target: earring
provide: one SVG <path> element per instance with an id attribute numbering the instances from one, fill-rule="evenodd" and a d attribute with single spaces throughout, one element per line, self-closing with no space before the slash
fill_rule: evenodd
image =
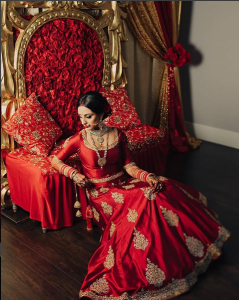
<path id="1" fill-rule="evenodd" d="M 99 125 L 98 125 L 100 130 L 102 131 L 103 129 L 103 125 L 104 127 L 103 122 L 103 116 L 100 117 Z"/>

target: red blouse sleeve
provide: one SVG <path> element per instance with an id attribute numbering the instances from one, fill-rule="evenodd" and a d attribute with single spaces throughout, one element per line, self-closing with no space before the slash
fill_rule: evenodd
<path id="1" fill-rule="evenodd" d="M 69 157 L 76 153 L 80 150 L 80 134 L 78 133 L 73 136 L 67 139 L 64 144 L 63 147 L 56 155 L 57 158 L 63 161 L 67 160 Z"/>
<path id="2" fill-rule="evenodd" d="M 129 147 L 129 144 L 126 136 L 124 132 L 120 131 L 120 138 L 122 154 L 122 160 L 124 168 L 125 168 L 135 165 L 133 155 Z"/>

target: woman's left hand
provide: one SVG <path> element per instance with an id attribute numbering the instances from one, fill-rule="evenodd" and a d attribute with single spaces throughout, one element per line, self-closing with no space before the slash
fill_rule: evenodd
<path id="1" fill-rule="evenodd" d="M 157 176 L 152 176 L 151 178 L 151 176 L 147 178 L 147 181 L 152 188 L 154 188 L 154 193 L 157 192 L 161 191 L 163 187 L 163 183 L 161 182 Z"/>

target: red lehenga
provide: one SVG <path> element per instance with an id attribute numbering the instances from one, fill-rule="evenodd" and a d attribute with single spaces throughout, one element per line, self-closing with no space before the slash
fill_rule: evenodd
<path id="1" fill-rule="evenodd" d="M 86 192 L 94 215 L 94 219 L 102 233 L 102 237 L 99 247 L 89 262 L 88 271 L 80 291 L 80 297 L 86 297 L 93 299 L 170 299 L 188 290 L 197 280 L 197 275 L 205 271 L 211 261 L 220 255 L 220 249 L 231 233 L 221 225 L 215 213 L 207 207 L 205 197 L 197 191 L 183 184 L 160 176 L 165 188 L 155 195 L 149 185 L 136 179 L 127 177 L 123 171 L 124 166 L 133 162 L 125 135 L 119 129 L 116 141 L 109 148 L 107 156 L 107 163 L 102 169 L 97 165 L 98 157 L 94 149 L 88 144 L 83 131 L 69 139 L 66 147 L 56 156 L 63 161 L 74 153 L 78 153 L 83 166 L 83 173 L 94 183 L 94 187 Z M 99 151 L 102 158 L 104 153 L 103 148 Z"/>

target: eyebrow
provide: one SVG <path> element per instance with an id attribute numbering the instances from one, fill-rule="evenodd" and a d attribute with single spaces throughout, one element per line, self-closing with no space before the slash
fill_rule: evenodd
<path id="1" fill-rule="evenodd" d="M 85 114 L 84 116 L 92 115 L 91 114 L 90 112 L 89 114 Z M 79 114 L 79 116 L 82 116 L 82 114 Z"/>

